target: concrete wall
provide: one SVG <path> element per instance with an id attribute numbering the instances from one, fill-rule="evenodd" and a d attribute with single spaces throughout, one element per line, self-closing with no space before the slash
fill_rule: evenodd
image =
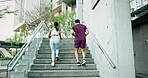
<path id="1" fill-rule="evenodd" d="M 146 23 L 141 25 L 140 25 L 134 28 L 133 29 L 133 41 L 134 45 L 135 59 L 135 63 L 136 73 L 139 73 L 148 74 L 148 33 L 147 35 L 148 31 L 148 23 Z"/>
<path id="2" fill-rule="evenodd" d="M 23 14 L 25 15 L 24 19 L 28 19 L 26 20 L 31 19 L 33 20 L 29 20 L 31 21 L 26 23 L 32 23 L 30 22 L 35 21 L 35 19 L 32 19 L 31 16 L 25 14 L 29 12 L 30 13 L 32 13 L 32 15 L 39 14 L 38 12 L 40 9 L 40 4 L 41 4 L 40 0 L 25 0 L 24 5 L 24 11 L 27 12 Z"/>
<path id="3" fill-rule="evenodd" d="M 78 15 L 77 14 L 77 18 L 82 18 L 86 25 L 90 28 L 94 35 L 100 43 L 101 45 L 115 64 L 117 68 L 115 69 L 112 68 L 93 40 L 91 35 L 90 34 L 87 38 L 87 44 L 93 56 L 98 69 L 100 72 L 100 76 L 103 78 L 109 78 L 107 77 L 114 78 L 135 78 L 134 61 L 133 47 L 132 38 L 132 32 L 130 20 L 130 4 L 129 0 L 100 0 L 100 2 L 99 2 L 94 10 L 92 10 L 93 5 L 92 0 L 83 0 L 82 5 L 84 6 L 77 6 L 78 9 L 76 10 L 82 10 L 82 16 L 83 17 L 78 17 Z M 81 13 L 81 11 L 76 11 L 80 13 Z M 80 0 L 76 0 L 78 1 Z M 96 1 L 98 0 L 94 0 Z"/>
<path id="4" fill-rule="evenodd" d="M 26 16 L 26 13 L 37 9 L 34 8 L 39 8 L 40 6 L 40 0 L 16 0 L 15 9 L 17 11 L 15 16 L 14 19 L 14 30 L 18 28 L 24 24 L 25 20 L 25 19 L 29 19 L 30 18 L 27 14 Z"/>
<path id="5" fill-rule="evenodd" d="M 24 20 L 23 12 L 24 10 L 24 1 L 22 0 L 16 0 L 15 5 L 16 15 L 15 13 L 14 20 L 14 26 L 15 28 L 18 24 Z"/>

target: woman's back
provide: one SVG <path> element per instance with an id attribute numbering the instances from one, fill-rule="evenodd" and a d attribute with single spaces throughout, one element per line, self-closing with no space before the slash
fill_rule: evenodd
<path id="1" fill-rule="evenodd" d="M 52 29 L 51 36 L 54 35 L 58 35 L 58 30 L 57 32 L 56 28 L 53 27 Z"/>

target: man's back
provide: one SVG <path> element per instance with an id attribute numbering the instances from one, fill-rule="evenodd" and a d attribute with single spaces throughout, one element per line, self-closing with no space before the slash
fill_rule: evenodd
<path id="1" fill-rule="evenodd" d="M 73 31 L 74 29 L 75 35 L 75 40 L 85 40 L 86 39 L 85 37 L 86 35 L 85 34 L 86 28 L 87 30 L 86 26 L 81 24 L 78 24 L 72 27 Z"/>

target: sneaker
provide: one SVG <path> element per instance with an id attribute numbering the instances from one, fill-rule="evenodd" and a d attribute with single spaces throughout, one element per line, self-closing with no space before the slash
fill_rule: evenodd
<path id="1" fill-rule="evenodd" d="M 87 65 L 86 64 L 86 62 L 83 58 L 82 65 L 83 66 Z"/>
<path id="2" fill-rule="evenodd" d="M 79 62 L 77 62 L 76 65 L 79 66 L 82 64 Z"/>
<path id="3" fill-rule="evenodd" d="M 51 66 L 55 66 L 55 62 L 53 62 L 52 61 Z"/>
<path id="4" fill-rule="evenodd" d="M 59 57 L 56 57 L 56 61 L 60 60 L 59 59 Z"/>

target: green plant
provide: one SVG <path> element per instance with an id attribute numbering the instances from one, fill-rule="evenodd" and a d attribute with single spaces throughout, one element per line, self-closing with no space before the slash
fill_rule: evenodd
<path id="1" fill-rule="evenodd" d="M 12 60 L 14 58 L 6 57 L 2 57 L 4 58 L 0 58 L 0 60 Z"/>
<path id="2" fill-rule="evenodd" d="M 53 24 L 56 20 L 59 24 L 59 28 L 62 30 L 60 31 L 64 33 L 64 37 L 69 38 L 71 34 L 70 33 L 71 28 L 74 24 L 74 19 L 75 21 L 74 15 L 75 17 L 75 12 L 71 12 L 73 13 L 68 13 L 62 14 L 58 16 L 52 16 L 51 19 L 51 23 Z M 50 28 L 54 26 L 53 25 L 51 25 Z"/>
<path id="3" fill-rule="evenodd" d="M 6 42 L 11 44 L 11 46 L 17 45 L 21 45 L 19 44 L 23 43 L 24 39 L 23 35 L 24 37 L 24 34 L 22 33 L 19 34 L 17 33 L 16 32 L 12 38 L 8 38 L 7 37 Z"/>

